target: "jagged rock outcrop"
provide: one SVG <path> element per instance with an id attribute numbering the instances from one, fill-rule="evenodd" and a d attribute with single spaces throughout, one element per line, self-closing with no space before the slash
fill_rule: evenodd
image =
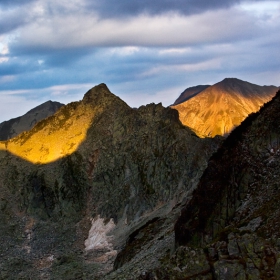
<path id="1" fill-rule="evenodd" d="M 157 224 L 155 234 L 159 244 L 154 242 L 154 238 L 147 237 L 147 242 L 152 241 L 155 250 L 161 248 L 168 249 L 171 245 L 170 240 L 174 240 L 173 224 L 179 213 L 180 203 L 184 203 L 195 186 L 207 164 L 208 159 L 219 143 L 219 139 L 200 139 L 192 131 L 181 124 L 176 110 L 157 104 L 143 106 L 136 110 L 131 108 L 108 90 L 104 83 L 88 91 L 81 102 L 71 103 L 61 108 L 53 115 L 37 123 L 31 130 L 9 140 L 0 143 L 0 217 L 1 221 L 0 232 L 0 278 L 5 279 L 27 278 L 38 279 L 90 279 L 94 277 L 104 279 L 104 275 L 112 269 L 117 254 L 129 244 L 140 239 L 143 232 L 149 231 L 156 221 L 165 222 Z M 119 254 L 114 266 L 121 269 L 134 258 L 138 257 L 139 247 L 125 257 Z M 156 267 L 157 263 L 149 262 L 150 269 Z M 164 250 L 158 250 L 158 256 L 165 254 Z"/>
<path id="2" fill-rule="evenodd" d="M 22 116 L 0 123 L 0 141 L 10 139 L 16 136 L 24 131 L 28 131 L 29 130 L 38 122 L 54 114 L 57 110 L 63 106 L 65 105 L 58 102 L 48 101 L 32 109 Z"/>
<path id="3" fill-rule="evenodd" d="M 217 135 L 226 136 L 246 118 L 250 113 L 258 111 L 260 107 L 274 96 L 278 88 L 274 86 L 260 86 L 233 78 L 227 78 L 222 81 L 201 91 L 193 97 L 182 103 L 171 107 L 178 110 L 181 122 L 192 129 L 201 137 L 213 137 Z"/>

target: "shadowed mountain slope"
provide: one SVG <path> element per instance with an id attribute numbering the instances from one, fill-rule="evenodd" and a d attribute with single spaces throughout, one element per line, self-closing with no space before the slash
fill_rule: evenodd
<path id="1" fill-rule="evenodd" d="M 213 137 L 217 135 L 227 135 L 247 117 L 250 113 L 258 111 L 260 107 L 274 96 L 278 89 L 276 86 L 260 86 L 233 78 L 227 78 L 222 81 L 214 85 L 207 88 L 188 100 L 178 105 L 172 106 L 174 109 L 178 110 L 181 122 L 192 129 L 201 137 Z"/>
<path id="2" fill-rule="evenodd" d="M 7 279 L 27 278 L 38 279 L 104 279 L 104 275 L 113 269 L 113 264 L 117 255 L 135 233 L 147 227 L 152 221 L 166 219 L 175 208 L 186 199 L 188 193 L 192 191 L 206 166 L 208 159 L 219 143 L 213 139 L 200 139 L 189 129 L 180 123 L 177 110 L 164 107 L 160 104 L 152 104 L 133 109 L 109 91 L 105 84 L 100 84 L 87 92 L 82 101 L 68 104 L 61 108 L 53 115 L 37 123 L 30 131 L 23 133 L 12 139 L 0 143 L 0 206 L 1 210 L 0 241 L 0 278 Z M 167 234 L 160 239 L 164 246 L 170 245 L 170 238 L 174 235 L 173 224 L 169 220 L 167 227 L 161 230 Z M 156 263 L 149 262 L 149 267 L 154 267 Z M 165 251 L 159 250 L 159 258 Z M 133 258 L 136 254 L 132 252 L 129 257 Z M 124 258 L 121 263 L 128 261 Z"/>
<path id="3" fill-rule="evenodd" d="M 175 101 L 173 105 L 174 106 L 184 102 L 192 98 L 202 91 L 211 86 L 209 85 L 197 85 L 199 86 L 190 87 L 188 88 L 180 94 L 180 95 Z"/>
<path id="4" fill-rule="evenodd" d="M 29 130 L 38 122 L 54 114 L 57 110 L 63 106 L 65 105 L 58 102 L 48 101 L 34 108 L 26 113 L 25 115 L 0 123 L 0 141 L 6 140 L 12 138 L 16 136 L 24 131 L 28 131 Z"/>

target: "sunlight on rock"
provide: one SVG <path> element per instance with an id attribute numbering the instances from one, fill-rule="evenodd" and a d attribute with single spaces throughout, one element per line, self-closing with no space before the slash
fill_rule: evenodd
<path id="1" fill-rule="evenodd" d="M 88 105 L 73 103 L 73 110 L 69 110 L 67 106 L 67 111 L 63 110 L 51 117 L 38 123 L 33 130 L 23 133 L 16 137 L 4 142 L 0 142 L 0 150 L 4 150 L 23 159 L 36 164 L 46 164 L 57 160 L 71 154 L 77 150 L 80 145 L 85 139 L 89 128 L 97 110 Z"/>

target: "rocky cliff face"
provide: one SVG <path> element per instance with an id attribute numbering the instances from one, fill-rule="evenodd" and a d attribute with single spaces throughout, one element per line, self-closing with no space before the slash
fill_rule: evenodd
<path id="1" fill-rule="evenodd" d="M 152 104 L 136 109 L 132 109 L 109 91 L 105 84 L 101 84 L 88 91 L 81 102 L 71 103 L 61 108 L 52 116 L 36 124 L 33 129 L 7 141 L 0 142 L 0 205 L 1 209 L 0 244 L 0 279 L 90 279 L 94 277 L 103 279 L 105 274 L 112 270 L 114 262 L 117 271 L 107 277 L 113 277 L 135 258 L 142 264 L 146 254 L 138 254 L 141 249 L 141 244 L 154 247 L 155 251 L 146 250 L 149 258 L 153 257 L 157 260 L 169 250 L 174 236 L 173 225 L 179 213 L 180 203 L 185 203 L 207 164 L 208 159 L 219 143 L 218 139 L 199 139 L 192 131 L 181 124 L 176 110 L 164 107 L 160 104 Z M 129 244 L 139 244 L 128 255 L 122 254 Z M 146 259 L 147 267 L 152 269 L 158 266 L 158 261 L 153 262 Z M 153 236 L 145 234 L 155 231 Z"/>
<path id="2" fill-rule="evenodd" d="M 191 128 L 201 137 L 213 137 L 216 135 L 226 136 L 246 118 L 250 113 L 258 111 L 260 107 L 274 96 L 278 88 L 274 86 L 260 86 L 232 78 L 228 78 L 216 84 L 207 88 L 188 100 L 178 105 L 171 107 L 178 110 L 181 122 L 185 125 Z"/>
<path id="3" fill-rule="evenodd" d="M 230 134 L 221 147 L 211 158 L 206 169 L 190 202 L 185 206 L 175 227 L 176 242 L 179 247 L 175 257 L 176 261 L 183 253 L 180 270 L 181 275 L 187 272 L 187 266 L 186 259 L 190 257 L 193 249 L 194 261 L 204 265 L 195 272 L 202 277 L 208 271 L 210 277 L 217 279 L 280 279 L 280 230 L 279 226 L 280 214 L 279 202 L 280 130 L 280 90 L 277 95 L 257 113 L 251 115 L 236 129 Z M 200 248 L 205 248 L 202 252 Z"/>
<path id="4" fill-rule="evenodd" d="M 29 130 L 38 122 L 52 115 L 60 108 L 64 105 L 58 102 L 48 101 L 34 108 L 21 117 L 19 117 L 0 123 L 0 141 L 3 141 L 12 138 L 16 136 L 24 131 L 28 131 Z"/>

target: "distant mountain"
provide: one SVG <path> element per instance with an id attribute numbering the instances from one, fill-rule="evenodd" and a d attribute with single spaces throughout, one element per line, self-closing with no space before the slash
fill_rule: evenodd
<path id="1" fill-rule="evenodd" d="M 14 137 L 21 133 L 21 132 L 30 130 L 36 123 L 54 114 L 57 110 L 63 106 L 65 105 L 58 102 L 48 101 L 34 108 L 29 111 L 24 115 L 20 117 L 14 118 L 10 120 L 0 123 L 0 141 L 6 140 Z"/>
<path id="2" fill-rule="evenodd" d="M 197 94 L 193 97 L 182 103 L 171 107 L 178 110 L 181 122 L 192 129 L 201 137 L 213 137 L 217 135 L 226 136 L 247 117 L 250 113 L 258 111 L 261 106 L 270 100 L 277 92 L 278 88 L 274 86 L 260 86 L 234 78 L 227 78 L 218 83 L 208 87 Z"/>
<path id="3" fill-rule="evenodd" d="M 180 94 L 180 95 L 175 101 L 173 105 L 177 105 L 186 101 L 195 96 L 202 91 L 211 86 L 209 85 L 197 85 L 199 86 L 190 87 L 188 88 Z"/>

